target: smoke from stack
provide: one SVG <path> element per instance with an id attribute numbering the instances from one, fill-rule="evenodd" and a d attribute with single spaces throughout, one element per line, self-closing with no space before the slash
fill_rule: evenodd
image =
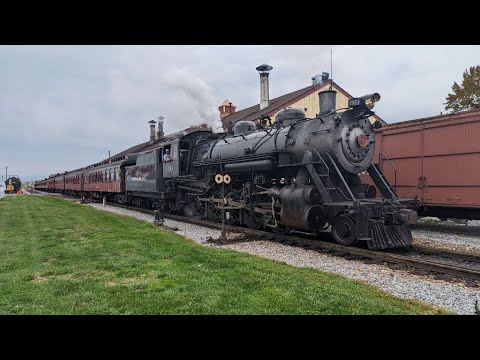
<path id="1" fill-rule="evenodd" d="M 180 90 L 193 102 L 197 113 L 204 122 L 211 126 L 214 131 L 223 132 L 221 120 L 218 117 L 218 112 L 213 89 L 202 79 L 185 69 L 176 69 L 165 74 L 165 82 L 168 87 Z"/>
<path id="2" fill-rule="evenodd" d="M 164 136 L 163 125 L 163 120 L 159 120 L 158 122 L 157 139 L 159 139 L 163 137 Z"/>

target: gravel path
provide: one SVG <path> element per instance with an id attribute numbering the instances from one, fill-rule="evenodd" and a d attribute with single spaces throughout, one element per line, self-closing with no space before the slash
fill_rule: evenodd
<path id="1" fill-rule="evenodd" d="M 259 241 L 226 245 L 221 247 L 248 253 L 275 260 L 299 267 L 310 267 L 325 271 L 332 272 L 367 283 L 401 298 L 410 299 L 415 299 L 438 306 L 446 308 L 451 311 L 461 314 L 474 314 L 475 310 L 474 306 L 475 300 L 480 300 L 480 289 L 415 275 L 402 270 L 393 270 L 381 265 L 367 264 L 354 260 L 349 260 L 304 249 L 266 241 Z M 169 226 L 176 226 L 180 230 L 175 232 L 204 245 L 207 237 L 219 237 L 221 232 L 217 230 L 166 219 L 165 224 Z M 104 209 L 101 204 L 88 204 L 94 208 L 129 216 L 149 222 L 154 220 L 152 215 L 106 205 Z M 456 235 L 436 234 L 431 236 L 438 240 L 438 236 L 457 237 Z M 425 240 L 431 244 L 433 240 Z M 419 237 L 420 233 L 414 236 Z"/>
<path id="2" fill-rule="evenodd" d="M 445 250 L 450 250 L 468 253 L 480 256 L 480 236 L 464 235 L 451 234 L 438 232 L 427 230 L 418 230 L 414 229 L 412 233 L 414 240 L 413 244 L 432 247 Z"/>
<path id="3" fill-rule="evenodd" d="M 164 224 L 171 227 L 177 227 L 179 230 L 175 232 L 193 240 L 198 243 L 206 243 L 207 237 L 217 238 L 221 235 L 221 231 L 197 225 L 180 222 L 168 219 L 165 219 Z M 153 215 L 146 214 L 139 212 L 107 205 L 103 208 L 102 204 L 94 203 L 89 203 L 88 205 L 97 209 L 134 217 L 134 218 L 152 223 L 154 219 Z"/>

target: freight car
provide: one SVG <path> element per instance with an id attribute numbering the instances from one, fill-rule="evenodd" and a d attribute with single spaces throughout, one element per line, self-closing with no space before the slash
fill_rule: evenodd
<path id="1" fill-rule="evenodd" d="M 162 137 L 137 153 L 128 155 L 120 161 L 106 164 L 102 163 L 75 172 L 58 175 L 39 183 L 50 191 L 58 191 L 57 183 L 63 184 L 63 191 L 72 191 L 76 194 L 94 197 L 106 196 L 119 202 L 218 221 L 223 207 L 228 211 L 230 224 L 242 224 L 252 228 L 265 228 L 284 233 L 294 230 L 319 233 L 331 224 L 334 240 L 344 245 L 365 244 L 370 248 L 382 249 L 409 246 L 412 240 L 409 225 L 416 223 L 417 213 L 407 208 L 411 200 L 398 198 L 379 169 L 372 166 L 375 144 L 374 129 L 379 123 L 372 125 L 367 119 L 374 114 L 371 110 L 381 96 L 376 94 L 350 99 L 348 108 L 336 110 L 336 91 L 319 92 L 320 112 L 314 119 L 308 119 L 303 111 L 296 109 L 284 109 L 277 114 L 275 123 L 258 129 L 252 121 L 241 121 L 235 125 L 233 134 L 216 134 L 209 130 L 184 131 Z M 358 173 L 367 170 L 383 198 L 375 199 L 375 187 L 361 184 Z M 69 177 L 77 179 L 77 187 L 65 188 Z M 104 184 L 112 181 L 111 168 L 118 185 Z"/>
<path id="2" fill-rule="evenodd" d="M 376 145 L 374 161 L 382 170 L 394 189 L 400 196 L 417 198 L 420 202 L 420 206 L 418 210 L 420 215 L 430 216 L 473 219 L 480 219 L 480 110 L 474 110 L 453 114 L 449 114 L 391 124 L 375 131 Z M 365 174 L 362 177 L 362 183 L 374 185 Z"/>
<path id="3" fill-rule="evenodd" d="M 17 177 L 14 177 L 16 176 L 8 178 L 5 182 L 5 193 L 8 194 L 14 194 L 21 189 L 21 180 Z"/>

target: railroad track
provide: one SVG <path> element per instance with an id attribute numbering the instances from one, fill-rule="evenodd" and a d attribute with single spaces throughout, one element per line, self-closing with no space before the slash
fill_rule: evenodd
<path id="1" fill-rule="evenodd" d="M 449 275 L 456 279 L 469 279 L 475 281 L 474 286 L 480 286 L 480 257 L 465 253 L 447 251 L 425 247 L 415 246 L 405 249 L 386 250 L 380 251 L 357 247 L 350 247 L 326 241 L 320 241 L 311 235 L 300 233 L 286 235 L 269 232 L 262 230 L 255 230 L 242 227 L 226 225 L 226 230 L 231 233 L 245 233 L 245 238 L 231 240 L 219 244 L 264 240 L 272 241 L 313 250 L 339 256 L 347 256 L 354 259 L 365 260 L 391 264 L 396 266 L 400 265 L 409 269 L 420 269 L 429 273 Z M 221 230 L 222 225 L 218 223 L 169 214 L 162 214 L 164 218 Z M 153 215 L 153 210 L 138 208 L 131 206 L 108 202 L 109 205 Z M 211 242 L 216 242 L 213 238 Z"/>
<path id="2" fill-rule="evenodd" d="M 412 229 L 425 230 L 444 233 L 453 234 L 465 235 L 480 236 L 480 226 L 450 225 L 428 224 L 424 223 L 420 223 L 415 225 L 411 226 Z"/>

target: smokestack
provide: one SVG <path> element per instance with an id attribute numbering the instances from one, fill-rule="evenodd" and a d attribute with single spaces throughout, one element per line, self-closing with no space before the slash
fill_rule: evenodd
<path id="1" fill-rule="evenodd" d="M 321 116 L 326 114 L 336 109 L 336 94 L 337 92 L 333 90 L 327 90 L 325 91 L 319 92 L 319 103 L 320 111 L 319 115 Z"/>
<path id="2" fill-rule="evenodd" d="M 260 75 L 260 110 L 261 110 L 269 106 L 269 71 L 273 69 L 273 67 L 264 63 L 256 68 Z"/>
<path id="3" fill-rule="evenodd" d="M 153 143 L 155 139 L 155 127 L 156 121 L 152 120 L 151 119 L 148 123 L 150 124 L 150 144 L 154 144 Z"/>

